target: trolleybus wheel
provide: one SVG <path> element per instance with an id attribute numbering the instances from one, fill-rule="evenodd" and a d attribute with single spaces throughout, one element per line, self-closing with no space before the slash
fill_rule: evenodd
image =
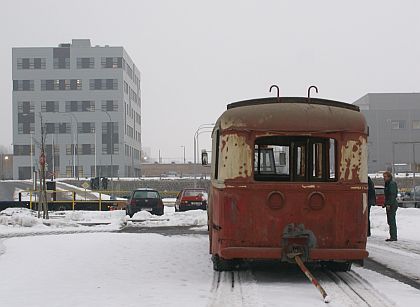
<path id="1" fill-rule="evenodd" d="M 346 272 L 351 270 L 352 262 L 346 261 L 348 262 L 340 262 L 330 261 L 325 263 L 325 267 L 330 270 L 332 271 L 339 272 Z"/>
<path id="2" fill-rule="evenodd" d="M 235 269 L 236 267 L 236 263 L 238 263 L 234 260 L 228 260 L 221 258 L 217 255 L 213 256 L 212 257 L 213 265 L 213 269 L 216 271 L 231 271 Z"/>

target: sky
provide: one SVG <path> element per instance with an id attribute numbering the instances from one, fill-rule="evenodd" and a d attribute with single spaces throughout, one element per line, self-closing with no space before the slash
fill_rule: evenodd
<path id="1" fill-rule="evenodd" d="M 3 65 L 0 71 L 1 130 L 0 144 L 11 149 L 12 139 L 12 75 L 11 71 L 12 47 L 55 46 L 75 38 L 90 38 L 93 45 L 123 46 L 141 71 L 142 107 L 142 146 L 151 148 L 153 157 L 157 157 L 159 149 L 164 162 L 181 161 L 185 145 L 187 161 L 193 160 L 193 136 L 199 125 L 214 123 L 231 102 L 273 95 L 268 92 L 270 85 L 277 84 L 281 90 L 281 96 L 305 96 L 309 85 L 316 85 L 320 92 L 313 96 L 351 103 L 369 92 L 420 92 L 420 1 L 362 0 L 347 1 L 327 0 L 228 1 L 172 0 L 135 1 L 73 0 L 68 2 L 45 0 L 6 0 L 1 2 L 0 19 L 1 38 L 0 53 Z M 210 150 L 210 134 L 205 132 L 199 136 L 200 149 Z"/>

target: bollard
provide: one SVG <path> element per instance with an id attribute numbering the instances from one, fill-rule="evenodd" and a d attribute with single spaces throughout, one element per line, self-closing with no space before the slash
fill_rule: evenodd
<path id="1" fill-rule="evenodd" d="M 28 192 L 30 193 L 30 201 L 29 206 L 30 204 L 30 210 L 32 210 L 32 191 Z"/>
<path id="2" fill-rule="evenodd" d="M 101 211 L 101 206 L 102 202 L 101 199 L 101 195 L 102 195 L 100 191 L 99 194 L 99 211 Z"/>
<path id="3" fill-rule="evenodd" d="M 74 211 L 75 210 L 75 206 L 76 192 L 74 191 L 71 193 L 73 194 L 72 201 L 72 210 Z"/>

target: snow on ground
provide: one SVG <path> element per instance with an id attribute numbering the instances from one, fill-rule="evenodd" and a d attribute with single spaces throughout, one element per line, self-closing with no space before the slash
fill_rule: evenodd
<path id="1" fill-rule="evenodd" d="M 420 238 L 419 233 L 420 229 L 418 225 L 420 224 L 420 208 L 399 208 L 396 215 L 398 234 L 398 239 L 411 240 L 420 242 Z M 389 228 L 387 223 L 386 214 L 386 210 L 380 206 L 375 206 L 371 208 L 371 223 L 372 235 L 373 237 L 378 236 L 383 237 L 384 239 L 389 237 Z"/>
<path id="2" fill-rule="evenodd" d="M 371 209 L 371 227 L 372 235 L 368 240 L 367 248 L 369 252 L 369 257 L 374 260 L 383 264 L 388 267 L 412 278 L 420 280 L 420 238 L 419 234 L 420 214 L 420 209 L 412 208 L 399 208 L 397 211 L 397 216 L 398 242 L 385 242 L 385 239 L 389 237 L 389 229 L 386 218 L 386 211 L 382 207 L 376 206 Z"/>
<path id="3" fill-rule="evenodd" d="M 207 211 L 203 210 L 193 210 L 182 212 L 175 212 L 175 207 L 165 207 L 163 216 L 156 216 L 146 211 L 142 211 L 138 212 L 133 215 L 132 220 L 141 221 L 141 222 L 132 224 L 132 222 L 128 221 L 129 226 L 149 227 L 170 226 L 204 226 L 207 230 Z"/>
<path id="4" fill-rule="evenodd" d="M 202 210 L 194 210 L 183 212 L 175 212 L 174 207 L 165 207 L 165 213 L 161 216 L 157 216 L 145 211 L 138 212 L 132 218 L 135 222 L 130 221 L 124 210 L 106 211 L 55 211 L 49 213 L 50 217 L 48 220 L 38 219 L 36 211 L 23 208 L 9 208 L 0 212 L 0 237 L 9 237 L 36 234 L 79 232 L 92 232 L 115 231 L 121 229 L 127 225 L 131 227 L 151 227 L 174 226 L 189 226 L 198 231 L 207 229 L 207 212 Z"/>
<path id="5" fill-rule="evenodd" d="M 189 237 L 179 236 L 175 239 L 155 234 L 109 234 L 86 234 L 16 238 L 9 239 L 4 242 L 6 252 L 0 256 L 0 305 L 9 307 L 18 306 L 60 306 L 64 307 L 89 306 L 206 306 L 213 274 L 207 252 L 207 239 L 203 237 Z"/>
<path id="6" fill-rule="evenodd" d="M 62 307 L 95 306 L 179 306 L 186 307 L 215 306 L 219 307 L 250 306 L 325 306 L 318 292 L 300 270 L 284 271 L 279 268 L 236 273 L 235 288 L 232 290 L 229 280 L 224 280 L 229 274 L 225 274 L 217 292 L 214 285 L 216 275 L 213 271 L 208 251 L 208 237 L 203 235 L 181 236 L 164 236 L 156 234 L 95 233 L 54 236 L 41 236 L 7 239 L 0 242 L 0 305 L 9 307 L 20 306 L 58 306 Z M 387 297 L 397 306 L 417 306 L 420 299 L 420 292 L 399 282 L 362 268 L 354 268 L 356 272 L 367 280 L 381 296 Z M 323 284 L 333 301 L 328 306 L 357 306 L 340 289 L 336 284 L 330 281 Z"/>
<path id="7" fill-rule="evenodd" d="M 119 230 L 126 222 L 125 212 L 120 210 L 112 211 L 68 211 L 50 212 L 50 219 L 46 220 L 37 218 L 37 211 L 31 210 L 24 208 L 9 208 L 0 212 L 0 237 L 9 237 L 27 235 L 39 234 L 75 232 L 110 231 Z M 98 225 L 91 227 L 87 225 L 96 224 L 106 224 L 108 225 Z"/>

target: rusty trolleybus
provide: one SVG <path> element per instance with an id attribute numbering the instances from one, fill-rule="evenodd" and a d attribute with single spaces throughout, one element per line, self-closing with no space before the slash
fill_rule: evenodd
<path id="1" fill-rule="evenodd" d="M 344 271 L 349 270 L 352 262 L 361 261 L 369 255 L 366 250 L 367 232 L 367 142 L 368 128 L 364 117 L 357 106 L 324 99 L 283 97 L 248 100 L 229 104 L 226 111 L 219 117 L 212 134 L 212 175 L 208 213 L 209 219 L 210 251 L 215 270 L 231 270 L 238 260 L 276 260 L 293 262 L 290 253 L 299 253 L 303 262 L 320 262 L 335 270 Z"/>

